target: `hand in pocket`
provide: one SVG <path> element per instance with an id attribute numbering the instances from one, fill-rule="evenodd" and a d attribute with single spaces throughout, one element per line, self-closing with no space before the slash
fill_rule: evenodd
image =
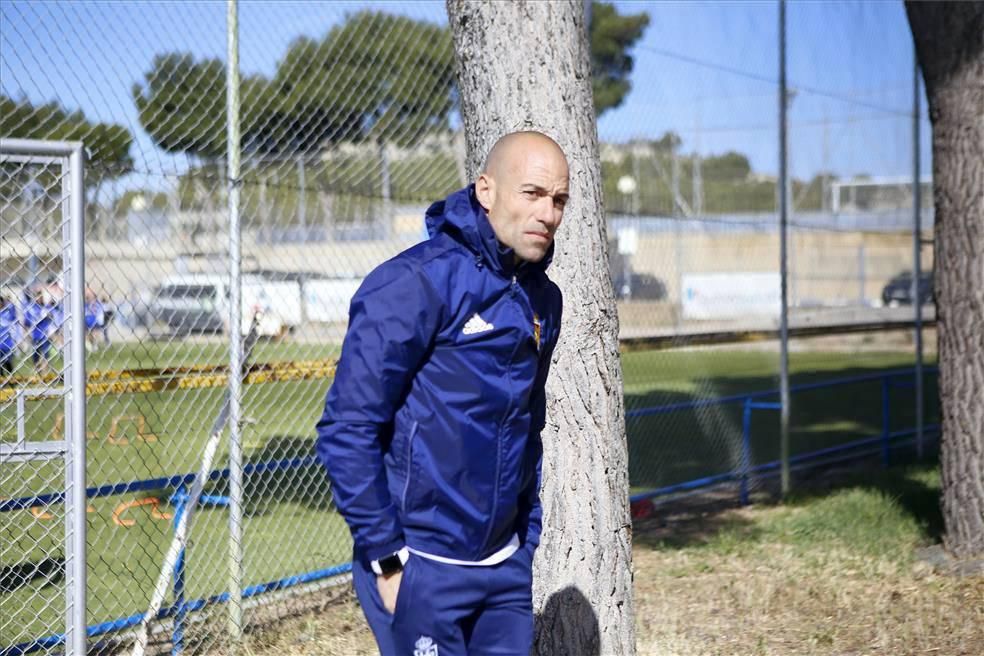
<path id="1" fill-rule="evenodd" d="M 383 604 L 386 610 L 391 614 L 395 614 L 396 605 L 403 573 L 402 571 L 386 576 L 378 575 L 376 581 L 378 590 Z"/>

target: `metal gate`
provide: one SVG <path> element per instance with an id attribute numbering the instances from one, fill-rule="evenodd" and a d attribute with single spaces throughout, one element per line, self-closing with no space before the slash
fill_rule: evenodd
<path id="1" fill-rule="evenodd" d="M 10 656 L 39 648 L 79 656 L 86 654 L 86 492 L 85 461 L 86 417 L 84 239 L 84 191 L 83 144 L 0 138 L 0 303 L 0 656 Z M 35 636 L 50 636 L 40 642 Z"/>

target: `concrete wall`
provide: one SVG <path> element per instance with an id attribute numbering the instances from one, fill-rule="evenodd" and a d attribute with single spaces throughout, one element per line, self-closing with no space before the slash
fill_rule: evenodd
<path id="1" fill-rule="evenodd" d="M 912 268 L 912 236 L 904 233 L 877 233 L 798 231 L 789 238 L 790 301 L 792 305 L 840 305 L 879 302 L 883 285 L 895 274 Z M 678 305 L 680 276 L 684 273 L 761 272 L 779 271 L 778 233 L 674 233 L 640 234 L 637 251 L 631 258 L 632 270 L 657 276 L 666 283 L 669 304 Z M 185 271 L 228 271 L 225 255 L 229 245 L 222 239 L 207 239 L 191 245 L 173 240 L 142 246 L 121 242 L 91 240 L 87 244 L 87 279 L 96 292 L 114 297 L 155 286 L 168 276 Z M 243 268 L 314 272 L 336 276 L 362 276 L 379 263 L 401 251 L 412 242 L 409 238 L 380 241 L 354 241 L 307 244 L 267 244 L 254 242 L 246 234 L 243 241 Z M 4 268 L 20 269 L 24 263 L 14 247 L 5 243 Z M 930 270 L 933 264 L 933 248 L 923 248 L 923 269 Z M 41 255 L 56 271 L 59 267 L 56 252 Z"/>
<path id="2" fill-rule="evenodd" d="M 912 235 L 903 233 L 876 233 L 797 231 L 789 240 L 790 303 L 805 305 L 834 305 L 878 302 L 883 285 L 898 272 L 912 269 L 913 252 Z M 640 235 L 637 252 L 630 258 L 633 270 L 655 275 L 665 281 L 670 301 L 677 303 L 680 297 L 680 276 L 685 273 L 779 272 L 779 255 L 778 232 L 717 234 L 713 233 L 687 234 L 663 233 Z M 923 248 L 922 268 L 929 271 L 933 265 L 933 248 Z"/>

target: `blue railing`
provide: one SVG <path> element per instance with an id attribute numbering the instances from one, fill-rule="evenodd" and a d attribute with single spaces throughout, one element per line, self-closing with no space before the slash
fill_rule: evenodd
<path id="1" fill-rule="evenodd" d="M 182 652 L 186 615 L 209 605 L 228 602 L 229 593 L 223 593 L 206 598 L 189 601 L 185 600 L 185 551 L 183 548 L 175 561 L 173 586 L 174 604 L 159 610 L 154 619 L 174 618 L 172 629 L 172 655 Z M 180 475 L 98 486 L 87 488 L 87 498 L 91 499 L 147 490 L 175 489 L 169 500 L 175 507 L 173 526 L 176 530 L 189 496 L 184 488 L 193 483 L 197 474 L 189 473 Z M 336 576 L 352 570 L 350 562 L 335 566 L 246 587 L 241 595 L 243 599 Z M 305 456 L 258 463 L 249 463 L 244 466 L 244 475 L 287 470 L 315 465 L 319 462 L 315 456 Z M 64 493 L 49 493 L 30 497 L 8 499 L 0 502 L 0 513 L 64 502 Z M 0 649 L 0 656 L 15 656 L 56 646 L 64 642 L 65 634 L 52 635 Z M 139 625 L 145 615 L 142 613 L 89 626 L 86 631 L 88 637 L 94 637 L 123 630 Z M 228 496 L 202 494 L 199 498 L 199 506 L 228 506 Z M 229 478 L 229 468 L 211 471 L 206 480 L 213 481 Z"/>
<path id="2" fill-rule="evenodd" d="M 751 449 L 751 419 L 753 410 L 778 410 L 781 404 L 767 399 L 778 397 L 778 389 L 754 392 L 630 410 L 626 414 L 627 419 L 667 414 L 729 404 L 740 404 L 742 408 L 742 448 L 736 467 L 731 471 L 632 494 L 629 501 L 634 504 L 661 496 L 693 494 L 714 486 L 738 482 L 739 498 L 743 504 L 748 503 L 751 477 L 764 478 L 780 475 L 781 462 L 777 460 L 752 466 Z M 865 382 L 881 381 L 882 426 L 878 435 L 859 439 L 842 444 L 792 456 L 789 461 L 791 470 L 854 459 L 880 452 L 884 466 L 889 464 L 891 449 L 916 440 L 916 429 L 891 431 L 891 389 L 912 386 L 913 369 L 902 369 L 878 373 L 793 386 L 790 391 L 796 393 Z M 156 619 L 175 618 L 172 630 L 172 653 L 177 654 L 182 650 L 185 616 L 209 605 L 228 602 L 229 592 L 187 602 L 184 598 L 184 556 L 182 552 L 175 565 L 174 591 L 175 603 L 158 611 Z M 170 501 L 177 507 L 173 522 L 176 527 L 188 498 L 183 489 L 194 481 L 195 473 L 87 488 L 88 499 L 139 491 L 175 489 Z M 351 571 L 351 563 L 339 565 L 246 587 L 241 596 L 247 598 L 335 576 Z M 245 465 L 244 475 L 312 466 L 318 462 L 313 455 Z M 64 493 L 51 493 L 0 501 L 0 512 L 4 512 L 58 503 L 64 500 Z M 17 656 L 42 649 L 49 649 L 64 642 L 64 634 L 55 634 L 0 649 L 0 656 Z M 143 612 L 132 616 L 88 626 L 87 637 L 95 637 L 137 626 L 143 620 Z M 205 505 L 223 505 L 228 502 L 225 496 L 203 494 L 198 503 Z M 939 435 L 939 425 L 934 423 L 923 426 L 924 437 L 931 439 Z M 227 468 L 210 472 L 207 478 L 211 481 L 228 478 L 230 472 Z M 927 375 L 939 373 L 936 367 L 928 367 L 923 370 Z"/>
<path id="3" fill-rule="evenodd" d="M 742 408 L 742 432 L 741 451 L 734 470 L 640 492 L 630 495 L 630 502 L 636 503 L 662 496 L 685 494 L 724 484 L 737 482 L 739 499 L 743 505 L 749 502 L 749 480 L 753 475 L 763 478 L 779 475 L 782 464 L 780 459 L 752 466 L 751 439 L 751 421 L 753 409 L 781 410 L 780 402 L 765 400 L 779 397 L 779 390 L 764 390 L 755 392 L 675 403 L 626 411 L 627 419 L 667 414 L 716 406 L 740 404 Z M 889 371 L 791 386 L 791 394 L 866 382 L 879 381 L 881 386 L 881 427 L 877 436 L 861 438 L 838 445 L 800 454 L 790 457 L 790 466 L 793 470 L 816 465 L 821 460 L 831 464 L 873 454 L 871 449 L 877 449 L 885 466 L 889 466 L 891 449 L 918 440 L 917 429 L 891 431 L 891 389 L 914 387 L 915 369 L 900 369 Z M 940 428 L 937 422 L 923 425 L 923 438 L 934 439 L 938 437 Z M 925 375 L 938 374 L 938 367 L 924 367 Z"/>

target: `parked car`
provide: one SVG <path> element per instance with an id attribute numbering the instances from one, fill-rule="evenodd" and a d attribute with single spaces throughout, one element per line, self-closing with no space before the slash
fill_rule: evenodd
<path id="1" fill-rule="evenodd" d="M 151 308 L 153 318 L 175 333 L 226 332 L 229 312 L 229 299 L 228 280 L 226 276 L 206 274 L 190 274 L 170 277 L 157 289 Z M 248 331 L 255 315 L 258 319 L 258 334 L 265 336 L 278 336 L 300 323 L 301 310 L 300 286 L 295 282 L 266 280 L 256 276 L 244 275 L 242 279 L 241 313 L 243 334 Z"/>
<path id="2" fill-rule="evenodd" d="M 613 285 L 617 299 L 622 300 L 634 299 L 639 300 L 664 300 L 667 296 L 667 289 L 665 284 L 659 277 L 645 273 L 632 273 L 627 277 L 621 272 L 613 275 Z"/>
<path id="3" fill-rule="evenodd" d="M 904 271 L 892 277 L 882 290 L 882 301 L 885 306 L 913 305 L 912 290 L 913 276 L 911 271 Z M 919 294 L 923 304 L 934 304 L 933 277 L 933 272 L 921 272 L 919 284 Z"/>

